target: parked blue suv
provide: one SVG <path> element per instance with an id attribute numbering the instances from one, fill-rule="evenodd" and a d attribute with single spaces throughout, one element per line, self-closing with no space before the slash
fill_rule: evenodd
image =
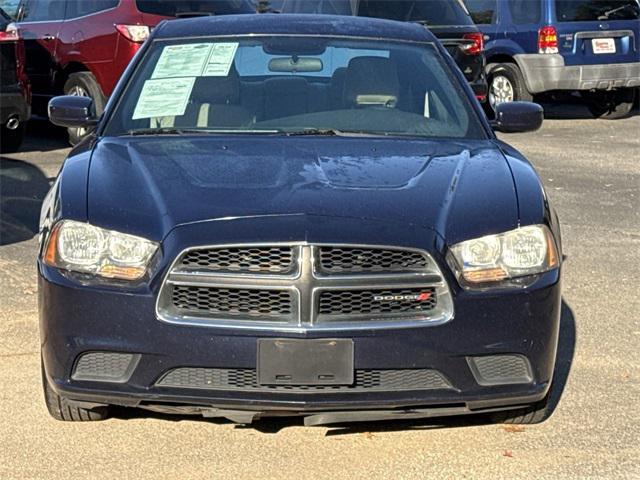
<path id="1" fill-rule="evenodd" d="M 484 34 L 489 86 L 489 105 L 494 106 L 505 101 L 530 100 L 534 94 L 555 91 L 579 91 L 588 101 L 589 107 L 596 116 L 606 118 L 617 118 L 627 115 L 631 109 L 640 83 L 640 5 L 637 0 L 464 0 L 472 16 Z"/>

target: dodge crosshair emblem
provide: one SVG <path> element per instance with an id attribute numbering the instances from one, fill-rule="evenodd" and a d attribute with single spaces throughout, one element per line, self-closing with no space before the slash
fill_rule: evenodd
<path id="1" fill-rule="evenodd" d="M 375 301 L 382 301 L 386 302 L 395 301 L 405 301 L 409 300 L 418 301 L 425 301 L 431 298 L 431 292 L 424 292 L 419 294 L 399 295 L 377 295 L 373 297 Z"/>

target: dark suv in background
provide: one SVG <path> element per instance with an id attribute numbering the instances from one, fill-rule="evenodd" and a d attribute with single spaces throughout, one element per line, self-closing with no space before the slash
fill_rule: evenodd
<path id="1" fill-rule="evenodd" d="M 67 94 L 91 97 L 97 114 L 103 111 L 107 98 L 112 92 L 123 71 L 152 28 L 164 19 L 237 13 L 255 13 L 254 4 L 249 0 L 0 0 L 0 7 L 5 8 L 18 23 L 21 33 L 25 40 L 27 73 L 33 87 L 34 113 L 45 116 L 48 100 L 56 95 Z M 75 144 L 87 133 L 84 129 L 69 129 L 70 143 Z"/>
<path id="2" fill-rule="evenodd" d="M 427 27 L 440 41 L 454 59 L 470 84 L 479 100 L 484 101 L 486 97 L 487 87 L 484 75 L 483 35 L 475 25 L 463 3 L 459 0 L 284 0 L 270 3 L 272 10 L 288 13 L 351 15 L 420 23 Z"/>
<path id="3" fill-rule="evenodd" d="M 595 116 L 606 118 L 618 118 L 627 115 L 632 108 L 640 81 L 640 5 L 638 0 L 465 0 L 467 7 L 486 38 L 487 75 L 489 83 L 489 105 L 508 101 L 531 100 L 533 95 L 548 92 L 579 91 Z"/>
<path id="4" fill-rule="evenodd" d="M 29 83 L 24 71 L 24 45 L 19 35 L 18 29 L 10 16 L 0 9 L 0 135 L 0 152 L 11 152 L 17 150 L 22 143 L 24 137 L 25 123 L 30 117 L 30 106 L 31 96 Z"/>

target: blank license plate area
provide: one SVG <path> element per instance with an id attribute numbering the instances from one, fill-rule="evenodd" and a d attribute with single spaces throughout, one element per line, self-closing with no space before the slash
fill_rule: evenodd
<path id="1" fill-rule="evenodd" d="M 262 385 L 351 385 L 354 380 L 354 353 L 353 341 L 349 339 L 259 339 L 257 349 L 257 364 L 258 382 Z"/>
<path id="2" fill-rule="evenodd" d="M 594 54 L 600 54 L 615 53 L 616 51 L 615 42 L 613 38 L 597 38 L 592 40 L 592 46 Z"/>

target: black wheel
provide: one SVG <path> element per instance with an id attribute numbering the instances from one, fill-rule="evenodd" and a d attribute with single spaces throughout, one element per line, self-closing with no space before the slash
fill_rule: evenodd
<path id="1" fill-rule="evenodd" d="M 21 123 L 17 128 L 13 129 L 9 129 L 8 127 L 4 126 L 1 127 L 0 137 L 0 153 L 11 153 L 16 151 L 19 149 L 23 142 L 25 134 L 25 124 Z"/>
<path id="2" fill-rule="evenodd" d="M 616 119 L 623 118 L 629 115 L 634 105 L 636 94 L 636 89 L 628 88 L 613 91 L 595 92 L 585 92 L 581 95 L 587 100 L 587 104 L 591 114 L 598 118 L 605 119 Z"/>
<path id="3" fill-rule="evenodd" d="M 497 104 L 514 101 L 532 101 L 533 97 L 531 93 L 527 90 L 524 78 L 519 68 L 516 64 L 508 63 L 493 64 L 488 66 L 488 92 L 487 103 L 493 113 Z"/>
<path id="4" fill-rule="evenodd" d="M 87 409 L 71 405 L 65 398 L 55 393 L 49 384 L 44 370 L 44 366 L 41 361 L 41 366 L 42 382 L 46 406 L 51 416 L 57 420 L 62 421 L 78 422 L 85 421 L 98 421 L 108 418 L 108 407 L 100 407 L 93 409 Z"/>
<path id="5" fill-rule="evenodd" d="M 67 80 L 63 88 L 65 95 L 74 95 L 88 97 L 92 98 L 94 109 L 94 114 L 99 115 L 103 112 L 106 102 L 106 100 L 97 81 L 92 73 L 88 72 L 78 72 L 70 75 Z M 68 128 L 69 138 L 69 143 L 74 146 L 81 141 L 89 132 L 84 128 Z"/>
<path id="6" fill-rule="evenodd" d="M 547 419 L 550 414 L 550 393 L 548 393 L 546 397 L 538 402 L 524 408 L 515 410 L 508 410 L 503 412 L 499 412 L 493 415 L 493 420 L 498 423 L 511 424 L 536 424 L 541 423 Z"/>

